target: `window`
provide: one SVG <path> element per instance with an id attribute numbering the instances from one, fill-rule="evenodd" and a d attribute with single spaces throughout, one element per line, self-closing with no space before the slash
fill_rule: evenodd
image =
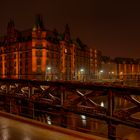
<path id="1" fill-rule="evenodd" d="M 27 58 L 25 60 L 25 65 L 28 65 L 28 61 L 29 62 Z"/>
<path id="2" fill-rule="evenodd" d="M 52 58 L 54 58 L 54 54 L 52 52 L 51 56 L 52 54 Z"/>
<path id="3" fill-rule="evenodd" d="M 47 66 L 49 64 L 49 60 L 47 58 L 46 63 Z"/>
<path id="4" fill-rule="evenodd" d="M 16 59 L 16 54 L 14 54 L 14 59 Z"/>
<path id="5" fill-rule="evenodd" d="M 20 74 L 22 74 L 22 68 L 20 68 Z"/>
<path id="6" fill-rule="evenodd" d="M 39 57 L 37 60 L 37 65 L 41 65 L 41 59 Z"/>
<path id="7" fill-rule="evenodd" d="M 14 52 L 16 52 L 16 48 L 14 48 Z"/>
<path id="8" fill-rule="evenodd" d="M 67 49 L 65 49 L 65 53 L 67 53 Z"/>
<path id="9" fill-rule="evenodd" d="M 20 58 L 22 58 L 22 53 L 20 53 Z"/>
<path id="10" fill-rule="evenodd" d="M 13 70 L 13 75 L 16 75 L 16 69 Z"/>
<path id="11" fill-rule="evenodd" d="M 25 72 L 27 75 L 28 71 L 28 65 L 26 65 L 25 68 Z"/>
<path id="12" fill-rule="evenodd" d="M 47 57 L 51 56 L 50 55 L 48 51 L 47 53 Z"/>
<path id="13" fill-rule="evenodd" d="M 28 55 L 28 52 L 25 52 L 25 56 L 27 59 Z"/>
<path id="14" fill-rule="evenodd" d="M 20 66 L 22 66 L 22 61 L 20 61 Z"/>
<path id="15" fill-rule="evenodd" d="M 37 68 L 37 73 L 41 73 L 41 67 L 39 65 Z"/>
<path id="16" fill-rule="evenodd" d="M 41 44 L 40 46 L 36 46 L 36 49 L 42 49 L 42 48 Z"/>
<path id="17" fill-rule="evenodd" d="M 39 57 L 43 56 L 42 55 L 42 50 L 37 50 L 36 52 L 36 56 Z"/>
<path id="18" fill-rule="evenodd" d="M 47 44 L 47 50 L 51 49 L 50 48 Z"/>

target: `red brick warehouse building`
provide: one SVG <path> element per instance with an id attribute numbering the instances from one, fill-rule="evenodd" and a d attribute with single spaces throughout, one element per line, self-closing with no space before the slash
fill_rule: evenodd
<path id="1" fill-rule="evenodd" d="M 88 80 L 99 71 L 100 61 L 101 52 L 97 50 L 90 48 L 83 43 L 79 38 L 72 40 L 69 27 L 67 24 L 65 27 L 64 33 L 60 33 L 55 29 L 51 31 L 45 28 L 43 24 L 42 17 L 43 16 L 37 15 L 35 19 L 35 25 L 31 28 L 27 30 L 21 31 L 17 30 L 13 21 L 12 20 L 8 23 L 7 30 L 7 35 L 0 37 L 0 78 L 12 78 L 27 79 L 50 80 L 79 80 L 84 81 Z"/>

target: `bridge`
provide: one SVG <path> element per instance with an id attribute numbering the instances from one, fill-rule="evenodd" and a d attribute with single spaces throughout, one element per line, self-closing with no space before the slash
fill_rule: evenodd
<path id="1" fill-rule="evenodd" d="M 116 85 L 109 83 L 98 83 L 86 82 L 86 83 L 70 81 L 38 81 L 32 80 L 10 79 L 0 79 L 0 109 L 3 111 L 22 116 L 40 121 L 49 124 L 61 126 L 67 128 L 92 134 L 95 134 L 94 130 L 98 127 L 98 131 L 100 131 L 100 127 L 104 126 L 106 132 L 109 139 L 116 140 L 116 130 L 119 125 L 123 125 L 140 129 L 140 121 L 138 117 L 134 117 L 140 110 L 140 88 L 120 85 Z M 98 134 L 102 136 L 102 133 Z"/>

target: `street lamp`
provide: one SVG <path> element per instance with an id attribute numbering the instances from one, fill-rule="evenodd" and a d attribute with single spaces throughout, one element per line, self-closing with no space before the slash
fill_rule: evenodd
<path id="1" fill-rule="evenodd" d="M 99 79 L 101 79 L 101 76 L 104 71 L 102 70 L 100 70 L 99 73 Z"/>
<path id="2" fill-rule="evenodd" d="M 84 71 L 83 67 L 81 70 L 80 68 L 80 72 L 83 72 Z"/>
<path id="3" fill-rule="evenodd" d="M 104 107 L 104 102 L 101 102 L 100 106 L 103 107 Z"/>
<path id="4" fill-rule="evenodd" d="M 119 77 L 119 79 L 123 80 L 124 76 L 123 78 L 123 72 L 121 70 Z"/>
<path id="5" fill-rule="evenodd" d="M 50 78 L 51 74 L 50 76 L 51 72 L 51 67 L 50 66 L 46 68 L 46 79 L 48 80 L 52 79 Z"/>
<path id="6" fill-rule="evenodd" d="M 84 81 L 84 77 L 83 72 L 84 74 L 84 69 L 82 67 L 80 70 L 80 78 L 81 76 L 80 80 Z"/>
<path id="7" fill-rule="evenodd" d="M 100 69 L 100 73 L 103 73 L 105 71 L 101 70 Z"/>
<path id="8" fill-rule="evenodd" d="M 47 67 L 47 70 L 51 70 L 51 67 Z"/>

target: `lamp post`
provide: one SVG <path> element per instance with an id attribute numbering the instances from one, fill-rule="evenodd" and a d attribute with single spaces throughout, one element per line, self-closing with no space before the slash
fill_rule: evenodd
<path id="1" fill-rule="evenodd" d="M 120 72 L 120 75 L 119 79 L 123 80 L 124 76 L 123 78 L 123 72 Z"/>
<path id="2" fill-rule="evenodd" d="M 102 75 L 104 71 L 102 70 L 100 70 L 99 73 L 99 79 L 102 79 Z"/>
<path id="3" fill-rule="evenodd" d="M 46 68 L 46 80 L 51 80 L 51 67 L 50 66 Z"/>
<path id="4" fill-rule="evenodd" d="M 80 80 L 83 81 L 84 81 L 84 69 L 82 67 L 80 70 Z"/>

